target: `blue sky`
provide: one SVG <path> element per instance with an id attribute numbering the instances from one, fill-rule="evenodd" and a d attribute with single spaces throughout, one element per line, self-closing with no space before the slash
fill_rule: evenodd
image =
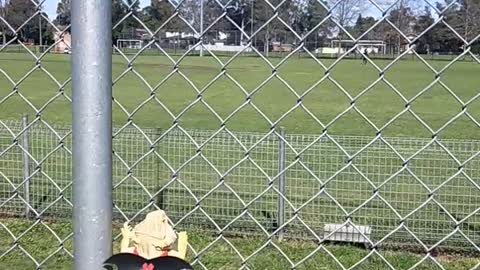
<path id="1" fill-rule="evenodd" d="M 46 0 L 44 3 L 44 9 L 45 11 L 48 15 L 51 20 L 55 19 L 56 15 L 56 10 L 59 0 Z M 145 6 L 149 4 L 150 2 L 150 0 L 140 0 L 141 6 Z M 102 1 L 104 0 L 100 0 Z"/>
<path id="2" fill-rule="evenodd" d="M 46 0 L 44 4 L 44 9 L 47 14 L 48 14 L 49 18 L 53 20 L 56 16 L 56 10 L 59 0 Z M 149 4 L 151 0 L 140 0 L 140 4 L 143 8 L 143 6 L 147 6 Z M 374 10 L 373 5 L 371 10 L 370 8 L 370 11 Z"/>
<path id="3" fill-rule="evenodd" d="M 51 20 L 55 19 L 56 15 L 56 10 L 59 0 L 46 0 L 44 3 L 44 9 L 45 11 L 48 15 Z M 369 16 L 379 17 L 380 13 L 373 5 L 369 5 L 369 7 L 364 13 L 364 15 Z M 140 0 L 140 3 L 141 7 L 147 6 L 150 2 L 152 0 Z M 394 1 L 392 0 L 385 0 L 383 1 L 388 3 Z M 378 3 L 381 3 L 381 1 L 377 0 Z M 387 6 L 386 4 L 385 7 Z"/>

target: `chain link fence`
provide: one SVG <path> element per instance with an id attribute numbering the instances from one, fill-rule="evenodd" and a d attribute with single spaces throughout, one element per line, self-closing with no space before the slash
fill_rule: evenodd
<path id="1" fill-rule="evenodd" d="M 408 246 L 417 252 L 418 259 L 411 270 L 429 260 L 437 269 L 446 269 L 434 254 L 439 248 L 478 255 L 480 238 L 480 141 L 441 137 L 451 124 L 461 118 L 472 127 L 468 132 L 478 139 L 480 125 L 475 113 L 479 98 L 478 85 L 474 96 L 467 99 L 442 81 L 445 73 L 457 63 L 479 65 L 480 59 L 471 49 L 479 44 L 480 32 L 467 31 L 450 21 L 452 14 L 463 14 L 462 6 L 468 5 L 470 14 L 474 14 L 475 2 L 449 1 L 443 5 L 420 0 L 434 15 L 431 21 L 412 35 L 413 28 L 396 15 L 407 7 L 409 1 L 361 1 L 365 13 L 377 13 L 376 22 L 359 30 L 343 20 L 340 11 L 351 5 L 356 10 L 355 1 L 284 1 L 163 0 L 151 5 L 164 12 L 154 23 L 145 17 L 149 10 L 139 11 L 140 1 L 113 1 L 114 5 L 123 5 L 119 13 L 114 12 L 112 53 L 117 55 L 113 84 L 114 88 L 133 77 L 143 84 L 125 90 L 138 92 L 134 106 L 114 89 L 113 172 L 113 211 L 115 224 L 142 219 L 148 211 L 159 208 L 164 209 L 177 229 L 196 231 L 215 236 L 205 245 L 196 245 L 193 238 L 189 251 L 191 262 L 200 269 L 213 269 L 208 263 L 209 250 L 221 241 L 239 259 L 238 269 L 256 269 L 250 264 L 268 248 L 273 249 L 284 264 L 282 268 L 299 269 L 320 253 L 332 260 L 338 269 L 352 269 L 369 260 L 379 259 L 386 269 L 404 269 L 391 264 L 383 251 Z M 45 268 L 49 260 L 71 260 L 72 228 L 57 228 L 55 222 L 72 222 L 72 128 L 61 115 L 70 112 L 70 73 L 65 77 L 60 75 L 63 67 L 53 66 L 48 54 L 67 41 L 62 38 L 70 32 L 69 22 L 62 28 L 42 11 L 48 1 L 21 0 L 28 11 L 15 19 L 6 10 L 16 1 L 1 1 L 0 25 L 6 42 L 0 48 L 0 59 L 11 61 L 21 50 L 21 62 L 33 64 L 25 69 L 12 70 L 0 64 L 0 118 L 0 261 L 16 256 L 32 261 L 36 269 Z M 436 83 L 462 107 L 440 125 L 434 128 L 418 114 L 415 104 Z M 398 97 L 402 108 L 381 125 L 359 109 L 359 105 L 379 82 Z M 434 28 L 440 27 L 454 36 L 459 52 L 440 68 L 416 50 Z M 428 86 L 419 86 L 412 97 L 402 90 L 402 82 L 396 86 L 389 81 L 388 73 L 408 57 L 416 58 L 432 75 Z M 355 94 L 336 79 L 335 68 L 355 54 L 377 74 L 374 82 Z M 328 82 L 346 98 L 344 109 L 327 121 L 308 109 L 309 93 L 324 82 Z M 284 63 L 299 56 L 313 61 L 322 74 L 307 89 L 299 89 L 286 81 L 281 70 Z M 275 118 L 255 102 L 264 85 L 278 81 L 296 99 Z M 256 85 L 235 79 L 231 63 L 247 54 L 267 65 L 269 75 Z M 228 80 L 243 98 L 229 113 L 207 101 L 208 90 L 220 79 Z M 388 37 L 393 54 L 383 66 L 359 44 L 359 40 L 378 38 L 377 29 L 388 26 L 390 30 Z M 310 47 L 312 35 L 316 45 L 331 37 L 351 40 L 351 46 L 343 48 L 327 63 Z M 386 131 L 405 115 L 428 132 L 428 137 L 386 136 Z M 282 120 L 295 114 L 300 109 L 322 132 L 303 134 L 282 128 Z M 38 18 L 59 38 L 40 50 L 27 43 L 29 29 L 34 29 Z M 339 254 L 330 252 L 332 242 L 361 243 L 368 252 L 349 264 Z M 171 68 L 166 72 L 147 76 L 136 67 L 142 54 L 152 56 L 152 50 L 162 55 L 158 64 Z M 235 33 L 234 45 L 243 48 L 234 52 L 217 52 L 205 44 L 219 37 L 221 28 Z M 204 106 L 216 124 L 203 120 L 198 123 L 216 129 L 184 127 L 186 114 L 198 105 Z M 262 131 L 231 129 L 229 125 L 246 107 L 251 112 L 245 123 L 260 120 L 268 126 Z M 193 57 L 216 63 L 208 68 L 215 76 L 198 81 L 202 71 L 183 69 L 185 57 Z M 188 35 L 188 45 L 177 51 L 175 39 L 167 44 L 157 37 L 169 27 L 180 28 Z M 120 48 L 116 39 L 122 39 L 125 27 L 142 29 L 141 48 Z M 23 90 L 28 79 L 37 76 L 36 71 L 49 80 L 50 93 L 33 95 Z M 311 241 L 316 246 L 300 257 L 291 255 L 280 247 L 280 241 Z M 52 239 L 42 256 L 29 246 L 33 233 L 45 231 Z M 333 134 L 331 128 L 349 113 L 357 113 L 362 121 L 353 122 L 344 134 Z M 143 108 L 161 108 L 159 129 L 138 118 Z M 194 96 L 180 105 L 166 98 L 162 86 L 167 85 L 171 96 L 187 87 Z M 242 250 L 238 240 L 246 236 L 262 240 L 261 245 L 248 251 Z M 271 38 L 283 35 L 292 48 L 277 54 L 269 51 L 282 42 Z M 370 136 L 351 136 L 361 124 L 373 129 Z M 304 25 L 293 15 L 300 11 L 316 17 Z M 239 15 L 242 5 L 251 8 L 250 22 Z M 279 94 L 270 96 L 272 107 L 276 105 Z M 175 76 L 184 83 L 167 84 Z M 430 114 L 442 109 L 441 105 L 430 108 Z M 474 20 L 469 17 L 471 29 L 477 29 Z M 480 263 L 476 261 L 467 269 L 476 269 Z M 30 114 L 20 122 L 18 115 Z M 198 11 L 205 7 L 206 18 Z M 387 101 L 375 100 L 370 106 Z M 66 104 L 58 105 L 60 99 Z"/>
<path id="2" fill-rule="evenodd" d="M 162 159 L 153 155 L 145 156 L 151 149 L 149 141 L 165 133 L 160 129 L 143 128 L 141 133 L 132 127 L 120 130 L 116 128 L 114 140 L 114 197 L 116 219 L 129 219 L 154 201 L 157 206 L 168 211 L 173 220 L 177 221 L 200 205 L 212 220 L 206 219 L 202 213 L 194 211 L 189 221 L 190 225 L 225 226 L 239 215 L 248 202 L 254 202 L 249 208 L 250 213 L 267 231 L 275 231 L 298 211 L 313 230 L 322 232 L 325 224 L 341 222 L 344 217 L 341 208 L 318 192 L 323 185 L 328 185 L 328 192 L 347 213 L 354 213 L 357 220 L 374 227 L 372 238 L 380 240 L 398 225 L 398 215 L 407 215 L 423 204 L 431 191 L 436 189 L 438 205 L 433 204 L 419 210 L 417 215 L 405 223 L 423 240 L 433 243 L 456 226 L 445 215 L 445 211 L 457 219 L 463 219 L 476 210 L 479 198 L 474 191 L 474 183 L 456 180 L 445 182 L 445 175 L 457 174 L 453 159 L 438 145 L 429 146 L 418 156 L 412 160 L 407 170 L 399 171 L 403 161 L 392 151 L 392 147 L 401 155 L 412 156 L 431 140 L 418 138 L 384 138 L 388 145 L 381 141 L 373 143 L 356 158 L 354 168 L 348 168 L 348 159 L 343 151 L 353 154 L 375 139 L 370 137 L 336 136 L 318 139 L 315 135 L 282 134 L 283 140 L 273 134 L 264 138 L 246 160 L 242 146 L 250 147 L 259 141 L 263 134 L 236 132 L 234 137 L 227 133 L 204 130 L 173 130 L 153 149 Z M 30 126 L 20 142 L 30 155 L 23 155 L 21 150 L 8 151 L 0 166 L 6 181 L 2 183 L 2 214 L 9 216 L 50 216 L 58 218 L 71 216 L 71 165 L 71 157 L 69 151 L 58 151 L 51 153 L 59 139 L 51 130 L 37 126 Z M 480 141 L 443 140 L 442 144 L 459 159 L 467 159 L 480 151 Z M 21 122 L 3 121 L 12 133 L 1 133 L 2 147 L 6 148 L 11 144 L 12 134 L 20 134 L 23 129 Z M 255 232 L 257 223 L 246 218 L 227 229 L 232 232 L 240 231 Z M 465 168 L 465 174 L 474 179 L 480 177 L 479 161 L 475 160 Z M 468 226 L 478 222 L 474 217 L 462 226 L 474 242 L 478 241 L 478 229 Z M 292 236 L 307 233 L 302 225 L 292 222 L 283 229 Z M 197 148 L 191 140 L 204 145 L 201 157 L 184 164 L 197 154 Z M 56 125 L 55 130 L 59 136 L 68 134 L 72 127 Z M 181 183 L 173 182 L 168 168 L 185 167 L 175 176 Z M 258 199 L 259 191 L 271 186 L 276 187 L 282 196 L 274 192 L 267 192 Z M 370 199 L 373 187 L 378 187 L 382 200 Z M 463 246 L 463 239 L 450 239 L 449 245 Z M 406 236 L 401 234 L 388 240 L 396 242 L 406 240 Z M 270 180 L 284 171 L 286 171 L 273 186 Z M 17 191 L 33 208 L 26 207 L 22 199 L 15 197 Z M 28 178 L 41 164 L 42 173 Z M 305 149 L 309 148 L 297 159 L 296 149 Z M 66 149 L 71 149 L 71 140 L 64 140 Z M 362 205 L 363 212 L 355 213 L 357 206 Z M 218 186 L 219 181 L 224 181 L 225 185 Z M 230 171 L 225 177 L 222 172 Z"/>

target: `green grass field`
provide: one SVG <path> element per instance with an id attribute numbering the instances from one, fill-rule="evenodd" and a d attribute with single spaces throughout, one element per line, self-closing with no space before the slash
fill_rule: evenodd
<path id="1" fill-rule="evenodd" d="M 37 224 L 16 243 L 34 257 L 39 263 L 43 262 L 42 269 L 72 269 L 73 265 L 72 259 L 62 248 L 72 253 L 73 241 L 69 236 L 72 229 L 72 224 L 68 222 L 45 222 Z M 194 267 L 201 269 L 200 263 L 209 269 L 240 269 L 242 260 L 225 241 L 220 239 L 213 245 L 208 248 L 206 247 L 217 238 L 192 229 L 189 233 L 189 242 L 195 249 L 197 253 L 202 251 Z M 246 265 L 251 269 L 262 269 L 277 270 L 290 269 L 291 265 L 272 244 L 263 249 L 247 261 Z M 290 259 L 295 265 L 315 250 L 317 246 L 314 242 L 306 241 L 282 241 L 272 240 Z M 368 250 L 352 246 L 337 246 L 328 244 L 324 247 L 345 267 L 350 267 L 369 254 Z M 381 255 L 396 269 L 408 269 L 420 261 L 423 256 L 403 251 L 380 251 Z M 320 250 L 294 269 L 318 269 L 332 270 L 343 269 L 325 251 Z M 18 248 L 0 260 L 0 269 L 35 269 L 35 263 L 27 258 L 21 250 Z M 259 237 L 226 237 L 245 258 L 249 256 L 261 248 L 266 239 Z M 434 257 L 447 270 L 470 269 L 479 263 L 478 258 L 470 258 L 451 255 L 447 256 L 440 254 Z M 35 223 L 23 220 L 1 219 L 0 222 L 15 234 L 19 235 Z M 369 270 L 390 269 L 378 256 L 374 254 L 354 269 Z M 4 230 L 0 228 L 0 255 L 13 244 L 11 238 Z M 427 259 L 415 268 L 421 270 L 441 269 L 430 260 L 432 259 Z M 68 239 L 61 245 L 46 226 L 54 231 L 60 239 Z M 189 261 L 194 261 L 195 257 L 191 249 L 186 256 Z M 114 252 L 118 252 L 119 244 L 118 239 L 114 244 Z M 119 234 L 118 225 L 114 230 L 114 236 Z M 55 256 L 47 257 L 56 251 Z"/>
<path id="2" fill-rule="evenodd" d="M 252 103 L 274 123 L 298 103 L 298 98 L 284 85 L 284 81 L 301 96 L 325 75 L 325 71 L 314 60 L 295 56 L 283 63 L 277 70 L 278 75 L 257 89 L 272 73 L 272 68 L 259 57 L 239 57 L 230 62 L 224 75 L 218 77 L 222 66 L 213 58 L 188 56 L 178 65 L 178 72 L 170 74 L 174 66 L 166 56 L 141 56 L 134 61 L 133 67 L 127 74 L 128 63 L 121 56 L 115 55 L 113 60 L 114 96 L 114 124 L 121 127 L 131 118 L 136 125 L 149 130 L 148 136 L 158 136 L 154 129 L 163 130 L 171 126 L 174 120 L 158 102 L 162 102 L 175 117 L 198 97 L 190 82 L 200 91 L 207 86 L 202 98 L 223 120 L 246 101 L 245 94 L 227 75 L 234 79 L 250 94 L 253 90 Z M 36 113 L 32 106 L 41 111 L 41 118 L 49 123 L 67 124 L 71 123 L 71 104 L 65 96 L 71 97 L 69 55 L 46 55 L 41 62 L 42 69 L 36 69 L 32 57 L 19 53 L 1 53 L 0 59 L 0 119 L 19 119 L 28 112 L 32 121 Z M 467 105 L 465 109 L 478 123 L 480 116 L 480 99 L 476 99 L 480 85 L 480 64 L 469 61 L 456 63 L 442 73 L 440 82 L 411 102 L 411 109 L 435 132 L 463 110 L 463 106 L 441 84 L 448 86 Z M 379 72 L 370 65 L 364 67 L 359 60 L 346 60 L 338 63 L 330 72 L 330 80 L 323 81 L 302 98 L 302 105 L 325 125 L 350 107 L 352 102 L 347 96 L 354 98 L 379 78 Z M 405 109 L 406 103 L 382 81 L 357 99 L 354 106 L 379 128 Z M 435 80 L 434 74 L 420 61 L 409 56 L 392 66 L 385 74 L 385 78 L 409 101 Z M 433 190 L 458 171 L 458 165 L 437 146 L 427 149 L 410 163 L 410 169 Z M 428 193 L 410 174 L 402 173 L 379 189 L 382 195 L 402 216 L 415 209 L 428 198 Z M 341 172 L 326 188 L 347 211 L 353 211 L 372 195 L 372 187 L 353 168 Z M 433 134 L 407 111 L 381 132 L 384 136 L 408 138 L 388 141 L 404 156 L 412 155 L 426 144 L 426 140 L 417 141 L 411 138 L 430 138 Z M 402 161 L 384 145 L 375 144 L 357 157 L 354 162 L 358 169 L 377 185 L 401 168 Z M 477 208 L 479 198 L 478 190 L 463 177 L 457 177 L 436 191 L 436 199 L 450 212 L 465 217 Z M 463 162 L 479 151 L 478 145 L 469 140 L 480 138 L 480 128 L 471 120 L 463 115 L 440 131 L 439 138 L 458 139 L 462 141 L 444 141 L 449 150 Z M 431 202 L 408 220 L 408 225 L 418 236 L 432 244 L 440 240 L 455 228 L 455 224 Z M 313 146 L 302 154 L 303 163 L 323 181 L 345 166 L 345 156 L 333 143 L 326 141 Z M 275 124 L 286 129 L 289 141 L 296 150 L 307 147 L 324 129 L 301 106 Z M 255 111 L 250 104 L 230 117 L 226 124 L 245 145 L 253 145 L 272 125 Z M 223 186 L 202 200 L 202 209 L 222 227 L 239 215 L 242 204 Z M 287 198 L 295 207 L 299 207 L 319 191 L 320 184 L 298 163 L 285 173 Z M 247 203 L 267 187 L 265 176 L 247 162 L 231 173 L 224 179 Z M 374 239 L 379 240 L 398 225 L 398 218 L 377 198 L 354 214 L 355 221 L 374 226 Z M 228 134 L 223 134 L 205 146 L 202 153 L 220 171 L 225 172 L 246 154 Z M 220 121 L 199 101 L 179 117 L 178 121 L 183 128 L 191 129 L 192 136 L 199 142 L 206 139 L 211 131 L 220 128 Z M 183 168 L 179 179 L 188 186 L 198 199 L 218 184 L 218 176 L 204 160 L 196 159 Z M 301 218 L 320 233 L 324 222 L 343 223 L 344 214 L 323 194 L 300 211 Z M 168 168 L 151 154 L 136 165 L 132 174 L 152 193 L 172 178 Z M 168 135 L 155 149 L 176 169 L 196 153 L 196 149 L 184 134 Z M 117 206 L 131 216 L 144 207 L 150 199 L 134 179 L 129 178 L 113 191 Z M 376 136 L 376 130 L 352 109 L 327 127 L 329 135 L 357 136 Z M 150 148 L 134 128 L 131 134 L 124 132 L 113 140 L 116 153 L 130 165 L 136 163 Z M 61 149 L 44 161 L 41 169 L 62 188 L 68 186 L 71 180 L 70 155 Z M 175 183 L 166 191 L 166 209 L 176 221 L 197 204 L 181 184 Z M 210 269 L 238 269 L 240 262 L 226 244 L 220 243 L 199 258 Z M 277 172 L 277 138 L 264 141 L 251 152 L 251 156 L 272 178 Z M 38 174 L 32 181 L 33 201 L 48 197 L 38 208 L 42 210 L 61 194 L 45 176 Z M 58 247 L 47 248 L 52 241 L 51 234 L 44 230 L 22 238 L 22 246 L 35 253 L 38 260 L 46 259 L 47 251 Z M 260 211 L 276 213 L 278 196 L 271 191 L 249 207 L 253 216 L 267 229 L 271 224 Z M 49 132 L 31 132 L 32 155 L 40 160 L 56 147 L 58 142 Z M 251 260 L 253 269 L 285 269 L 289 265 L 272 247 Z M 12 150 L 0 158 L 0 172 L 21 183 L 21 155 Z M 331 250 L 348 268 L 369 252 L 364 249 L 331 245 Z M 317 246 L 309 241 L 294 242 L 279 243 L 295 261 L 299 261 Z M 420 256 L 404 252 L 382 251 L 392 264 L 400 269 L 407 269 L 419 260 Z M 469 269 L 479 260 L 457 257 L 440 257 L 445 269 Z M 480 217 L 474 215 L 460 226 L 473 241 L 480 239 Z M 262 244 L 264 239 L 248 239 L 231 237 L 246 257 Z M 324 253 L 314 257 L 305 269 L 338 269 Z M 352 154 L 370 141 L 365 138 L 345 137 L 338 141 Z M 17 252 L 0 260 L 0 268 L 19 264 L 27 268 L 33 264 Z M 198 251 L 214 239 L 208 233 L 193 231 L 192 244 Z M 0 220 L 5 225 L 17 235 L 32 223 L 18 220 Z M 114 184 L 123 181 L 127 171 L 122 162 L 114 159 Z M 479 158 L 464 165 L 464 171 L 476 180 L 479 175 Z M 71 223 L 59 221 L 50 225 L 66 236 L 71 231 Z M 69 215 L 69 206 L 62 201 L 50 208 L 49 212 Z M 357 269 L 385 269 L 377 258 Z M 448 244 L 472 247 L 460 235 L 456 234 Z M 206 221 L 197 210 L 197 216 L 187 219 L 181 226 Z M 7 248 L 12 244 L 7 235 L 0 229 L 0 246 Z M 231 225 L 231 232 L 253 223 L 248 218 Z M 0 139 L 0 152 L 12 143 L 6 132 Z M 428 61 L 437 71 L 448 65 L 448 61 Z M 71 260 L 58 258 L 61 270 L 71 268 Z M 416 241 L 399 232 L 391 240 Z M 286 149 L 287 167 L 295 158 L 295 153 Z M 388 66 L 390 60 L 373 60 L 381 68 Z M 297 220 L 287 226 L 292 230 L 303 226 Z M 65 97 L 46 71 L 63 86 Z M 15 90 L 4 74 L 20 84 Z M 334 63 L 334 59 L 319 59 L 327 66 Z M 239 131 L 257 132 L 253 135 L 240 136 Z M 295 214 L 287 204 L 287 219 Z M 436 269 L 428 263 L 416 269 Z M 152 97 L 149 87 L 155 88 L 155 98 L 143 103 Z M 0 183 L 5 190 L 11 187 L 0 178 Z M 56 269 L 52 258 L 46 269 Z M 282 58 L 269 58 L 275 66 Z M 67 190 L 64 195 L 70 199 L 71 193 Z M 342 92 L 337 85 L 342 86 L 348 94 Z M 70 137 L 64 143 L 70 148 Z M 229 58 L 220 58 L 225 64 Z M 65 245 L 71 248 L 71 239 Z"/>
<path id="3" fill-rule="evenodd" d="M 151 97 L 148 85 L 155 87 L 159 82 L 164 82 L 156 91 L 156 97 L 176 116 L 197 98 L 197 94 L 181 73 L 186 77 L 200 90 L 209 85 L 202 98 L 224 119 L 247 100 L 244 93 L 226 76 L 220 76 L 212 84 L 208 84 L 221 72 L 221 65 L 212 57 L 185 57 L 178 66 L 179 72 L 171 75 L 168 80 L 163 80 L 173 71 L 173 65 L 166 56 L 140 56 L 135 60 L 131 71 L 118 78 L 127 68 L 127 61 L 117 54 L 113 60 L 113 76 L 116 80 L 113 94 L 116 102 L 114 106 L 114 122 L 118 125 L 124 125 L 130 117 L 139 126 L 163 128 L 171 126 L 173 119 L 154 99 L 140 106 L 145 101 Z M 59 87 L 41 69 L 36 69 L 28 77 L 23 78 L 35 65 L 32 57 L 26 54 L 0 53 L 0 68 L 15 81 L 21 81 L 17 91 L 38 109 L 42 108 L 42 118 L 50 122 L 67 123 L 71 121 L 70 103 L 63 96 L 59 96 L 47 106 L 42 107 L 58 93 Z M 330 134 L 355 135 L 375 135 L 376 131 L 353 109 L 331 124 L 330 121 L 350 107 L 351 101 L 331 80 L 325 80 L 302 98 L 303 104 L 316 118 L 325 124 L 330 123 L 328 130 Z M 462 105 L 441 86 L 438 82 L 411 103 L 411 109 L 435 132 L 462 111 Z M 381 80 L 377 85 L 356 100 L 356 108 L 380 128 L 405 108 L 405 102 Z M 385 73 L 385 77 L 407 99 L 412 99 L 434 80 L 435 76 L 423 63 L 409 56 L 394 65 Z M 273 123 L 286 112 L 297 104 L 297 99 L 276 76 L 261 87 L 252 97 L 252 101 Z M 360 60 L 346 60 L 340 62 L 331 70 L 330 75 L 353 98 L 379 78 L 379 72 L 371 66 L 362 66 Z M 321 79 L 326 72 L 313 59 L 292 57 L 279 67 L 277 74 L 300 95 Z M 453 91 L 465 104 L 478 94 L 480 65 L 474 62 L 456 62 L 441 75 L 441 81 Z M 248 92 L 252 92 L 272 74 L 272 70 L 265 61 L 258 57 L 239 57 L 228 63 L 226 73 L 236 80 Z M 4 76 L 0 74 L 0 119 L 11 118 L 17 119 L 31 107 L 16 94 L 6 97 L 14 89 Z M 233 130 L 252 131 L 267 131 L 271 125 L 248 104 L 227 120 L 227 127 Z M 382 133 L 388 136 L 429 137 L 433 134 L 408 112 L 394 120 Z M 200 102 L 181 115 L 178 122 L 185 128 L 218 129 L 221 122 Z M 300 107 L 277 122 L 277 126 L 284 126 L 289 133 L 320 133 L 324 129 Z M 478 126 L 465 116 L 461 116 L 439 133 L 442 138 L 479 138 Z M 62 84 L 68 79 L 70 72 L 69 55 L 46 55 L 41 61 L 42 67 Z M 468 103 L 466 110 L 473 118 L 480 119 L 480 98 Z M 439 71 L 450 62 L 445 61 L 429 61 L 431 65 Z M 390 60 L 375 60 L 376 65 L 383 68 L 389 64 Z M 70 84 L 65 85 L 65 94 L 71 96 Z M 270 58 L 270 63 L 277 64 L 282 58 Z M 333 60 L 321 60 L 327 66 L 332 64 Z M 224 63 L 229 59 L 221 58 Z"/>

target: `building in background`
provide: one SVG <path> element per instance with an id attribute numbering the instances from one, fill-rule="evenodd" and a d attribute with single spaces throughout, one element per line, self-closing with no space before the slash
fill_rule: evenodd
<path id="1" fill-rule="evenodd" d="M 68 53 L 68 55 L 71 51 L 71 34 L 67 32 L 57 32 L 55 33 L 54 34 L 54 38 L 55 46 L 53 50 L 54 53 Z"/>

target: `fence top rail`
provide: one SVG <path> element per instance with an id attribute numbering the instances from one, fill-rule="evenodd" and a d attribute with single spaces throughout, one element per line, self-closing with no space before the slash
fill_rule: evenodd
<path id="1" fill-rule="evenodd" d="M 330 140 L 329 138 L 336 140 L 356 141 L 361 142 L 376 140 L 377 136 L 357 135 L 323 135 L 319 142 Z M 380 136 L 388 142 L 398 141 L 396 142 L 408 142 L 427 143 L 432 141 L 432 138 L 424 137 Z M 209 138 L 219 130 L 205 129 L 182 128 L 191 136 L 197 138 Z M 299 133 L 287 133 L 283 136 L 287 138 L 296 138 L 296 141 L 310 142 L 315 139 L 317 139 L 322 135 L 307 133 L 303 134 Z M 480 140 L 470 139 L 438 138 L 443 143 L 457 144 L 456 143 L 464 144 L 468 143 L 475 144 L 480 144 Z M 237 137 L 256 137 L 260 138 L 265 136 L 265 133 L 253 131 L 245 131 L 229 130 Z M 119 126 L 114 126 L 112 132 L 117 132 L 121 130 L 120 135 L 124 136 L 139 134 L 139 130 L 132 126 L 124 128 Z M 10 129 L 19 131 L 23 129 L 21 121 L 10 119 L 0 121 Z M 71 131 L 71 125 L 60 123 L 50 124 L 48 125 L 57 132 L 66 133 Z M 149 135 L 161 135 L 167 129 L 157 128 L 142 128 L 142 132 Z M 29 130 L 29 132 L 39 132 L 46 131 L 51 132 L 50 128 L 39 124 L 34 124 Z M 12 135 L 7 130 L 0 125 L 0 136 Z M 222 137 L 231 137 L 230 133 L 225 136 L 226 131 L 221 131 L 215 136 Z M 177 129 L 174 129 L 168 132 L 174 135 L 184 132 Z M 265 139 L 279 138 L 277 134 L 273 133 Z"/>

